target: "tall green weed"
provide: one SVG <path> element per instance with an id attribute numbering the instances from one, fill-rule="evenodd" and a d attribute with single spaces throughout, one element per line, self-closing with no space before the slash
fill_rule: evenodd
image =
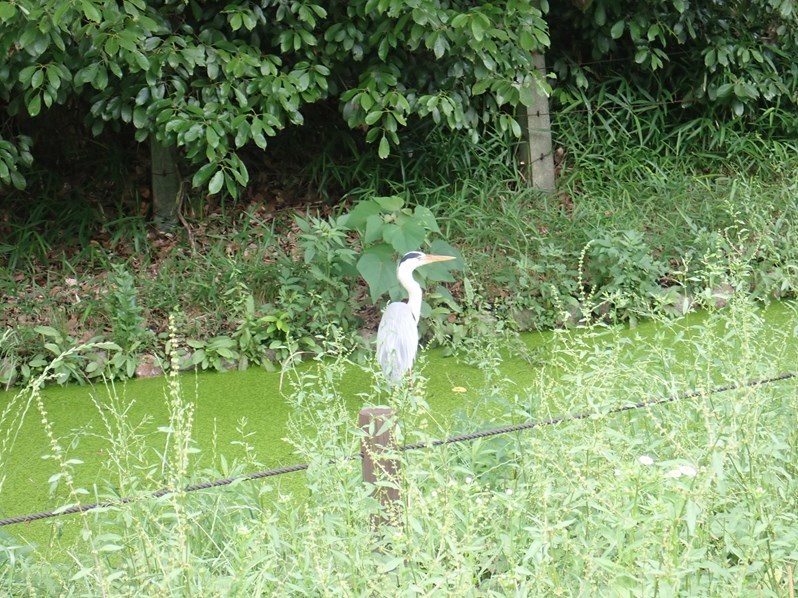
<path id="1" fill-rule="evenodd" d="M 3 592 L 130 595 L 142 592 L 169 595 L 347 594 L 384 596 L 398 593 L 458 595 L 651 594 L 684 595 L 786 595 L 798 556 L 798 522 L 794 503 L 798 447 L 794 417 L 798 404 L 795 381 L 742 388 L 609 415 L 609 410 L 650 398 L 777 374 L 795 364 L 794 330 L 798 323 L 795 307 L 786 303 L 777 326 L 766 319 L 742 288 L 747 271 L 734 261 L 727 308 L 675 321 L 663 314 L 656 325 L 642 325 L 631 331 L 596 323 L 580 330 L 561 329 L 543 347 L 534 383 L 523 389 L 492 374 L 497 362 L 490 342 L 462 345 L 463 358 L 486 369 L 485 388 L 473 389 L 483 401 L 465 401 L 454 424 L 441 424 L 427 406 L 425 378 L 400 391 L 364 387 L 364 404 L 389 402 L 399 410 L 398 442 L 417 442 L 504 424 L 577 412 L 593 412 L 592 417 L 516 434 L 401 453 L 401 524 L 373 529 L 371 519 L 380 509 L 361 480 L 359 460 L 343 458 L 359 450 L 360 432 L 354 427 L 341 386 L 342 376 L 354 365 L 345 354 L 310 369 L 287 374 L 286 397 L 293 409 L 288 433 L 300 460 L 310 464 L 301 484 L 308 491 L 290 491 L 278 481 L 241 482 L 219 489 L 184 494 L 178 490 L 191 482 L 242 471 L 242 464 L 215 458 L 216 468 L 194 472 L 193 404 L 183 379 L 171 374 L 166 399 L 171 415 L 153 438 L 144 440 L 112 392 L 96 405 L 104 414 L 111 446 L 107 466 L 121 487 L 96 490 L 101 499 L 168 486 L 177 493 L 119 504 L 79 516 L 83 533 L 67 545 L 54 538 L 52 547 L 25 547 L 15 540 L 13 526 L 2 537 L 0 587 Z M 56 481 L 67 503 L 90 498 L 68 481 L 78 453 L 53 436 L 49 446 L 60 475 Z M 47 430 L 48 415 L 38 385 L 25 394 Z M 70 554 L 70 559 L 52 559 L 50 551 Z"/>

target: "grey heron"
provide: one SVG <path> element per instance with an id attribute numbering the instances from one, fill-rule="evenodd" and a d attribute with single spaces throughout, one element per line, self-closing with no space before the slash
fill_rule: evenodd
<path id="1" fill-rule="evenodd" d="M 407 371 L 411 369 L 417 353 L 419 338 L 418 329 L 422 300 L 422 288 L 412 275 L 415 269 L 429 263 L 454 260 L 453 256 L 427 255 L 418 251 L 411 251 L 402 256 L 397 269 L 397 277 L 401 285 L 406 289 L 408 296 L 407 302 L 393 302 L 388 305 L 380 321 L 377 336 L 377 360 L 386 376 L 392 383 L 398 382 Z"/>

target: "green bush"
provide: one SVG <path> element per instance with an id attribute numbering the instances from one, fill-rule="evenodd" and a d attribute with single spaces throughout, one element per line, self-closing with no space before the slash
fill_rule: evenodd
<path id="1" fill-rule="evenodd" d="M 444 265 L 432 266 L 424 269 L 424 276 L 430 280 L 441 282 L 454 282 L 448 271 L 451 267 L 463 267 L 462 255 L 442 239 L 431 239 L 432 235 L 441 233 L 433 211 L 422 205 L 409 206 L 400 195 L 360 200 L 343 219 L 343 226 L 358 233 L 363 250 L 357 262 L 357 270 L 369 286 L 371 300 L 375 302 L 383 294 L 388 293 L 393 301 L 400 299 L 404 293 L 396 277 L 397 258 L 410 251 L 424 249 L 427 245 L 433 254 L 450 255 L 458 258 L 450 268 Z"/>
<path id="2" fill-rule="evenodd" d="M 400 141 L 399 130 L 411 120 L 428 119 L 452 129 L 466 129 L 475 136 L 486 121 L 503 130 L 518 130 L 517 122 L 501 108 L 531 103 L 537 86 L 547 87 L 532 64 L 532 52 L 548 46 L 547 26 L 536 3 L 527 0 L 475 5 L 464 0 L 444 5 L 432 0 L 409 4 L 395 0 L 365 0 L 333 4 L 310 1 L 253 3 L 243 0 L 227 3 L 169 0 L 165 2 L 88 0 L 75 3 L 29 1 L 0 3 L 0 20 L 4 29 L 0 51 L 6 58 L 0 72 L 0 98 L 8 115 L 36 117 L 55 105 L 78 104 L 85 107 L 85 122 L 96 136 L 105 128 L 134 127 L 137 141 L 151 140 L 180 149 L 195 167 L 192 183 L 216 194 L 224 189 L 234 197 L 250 180 L 241 152 L 248 144 L 263 149 L 282 129 L 303 124 L 308 107 L 328 101 L 336 103 L 343 118 L 351 129 L 364 129 L 367 142 L 375 142 L 382 158 Z M 0 181 L 24 186 L 18 167 L 30 163 L 26 139 L 19 136 L 16 146 L 0 139 Z"/>
<path id="3" fill-rule="evenodd" d="M 654 257 L 641 231 L 627 230 L 613 234 L 607 233 L 592 240 L 586 252 L 587 262 L 586 266 L 590 291 L 600 302 L 607 302 L 617 309 L 625 309 L 648 305 L 661 288 L 658 282 L 665 274 L 666 265 Z"/>
<path id="4" fill-rule="evenodd" d="M 798 12 L 793 1 L 753 0 L 749 2 L 689 2 L 685 0 L 629 2 L 622 0 L 589 0 L 585 2 L 554 2 L 548 19 L 552 29 L 553 67 L 559 80 L 569 83 L 557 89 L 556 96 L 567 104 L 584 91 L 601 84 L 608 73 L 619 73 L 624 83 L 635 89 L 635 99 L 643 103 L 680 105 L 689 118 L 699 117 L 720 122 L 745 115 L 749 120 L 758 120 L 762 131 L 775 127 L 781 134 L 793 134 L 798 128 L 795 109 L 798 86 L 798 71 L 795 66 L 798 55 Z M 679 120 L 684 118 L 671 110 L 670 117 Z"/>

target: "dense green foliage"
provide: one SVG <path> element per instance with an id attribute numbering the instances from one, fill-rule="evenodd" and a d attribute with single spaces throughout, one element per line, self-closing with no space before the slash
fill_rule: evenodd
<path id="1" fill-rule="evenodd" d="M 378 142 L 379 154 L 385 157 L 399 140 L 398 130 L 414 118 L 428 118 L 454 129 L 469 129 L 475 136 L 480 125 L 489 121 L 502 130 L 518 126 L 500 107 L 530 102 L 537 83 L 530 52 L 548 45 L 547 28 L 540 10 L 527 0 L 485 4 L 361 0 L 357 2 L 187 2 L 172 0 L 166 2 L 89 0 L 74 2 L 36 1 L 0 2 L 0 19 L 4 28 L 0 51 L 7 58 L 0 70 L 0 97 L 8 114 L 36 116 L 56 104 L 78 104 L 85 113 L 85 121 L 96 135 L 107 126 L 133 125 L 138 141 L 152 137 L 167 145 L 179 147 L 198 169 L 191 181 L 215 194 L 224 188 L 233 196 L 248 183 L 249 173 L 239 151 L 250 143 L 264 150 L 269 139 L 288 126 L 302 124 L 307 106 L 328 100 L 337 105 L 349 127 L 367 129 L 366 140 Z M 22 187 L 25 183 L 16 166 L 27 164 L 26 137 L 0 152 L 0 181 Z"/>
<path id="2" fill-rule="evenodd" d="M 22 188 L 32 161 L 31 134 L 54 125 L 42 117 L 48 109 L 58 111 L 58 119 L 83 121 L 93 133 L 133 131 L 137 140 L 153 139 L 179 150 L 190 163 L 192 185 L 237 196 L 250 182 L 253 161 L 249 149 L 265 149 L 276 135 L 309 121 L 319 133 L 313 142 L 323 147 L 325 133 L 345 125 L 351 140 L 372 142 L 380 157 L 386 157 L 418 123 L 430 121 L 452 130 L 464 130 L 475 140 L 489 128 L 520 134 L 511 107 L 531 103 L 536 88 L 549 86 L 532 67 L 532 51 L 547 49 L 558 109 L 578 106 L 596 111 L 604 99 L 598 91 L 613 73 L 621 73 L 620 86 L 634 91 L 613 93 L 619 100 L 661 105 L 670 120 L 699 119 L 721 122 L 741 117 L 775 131 L 795 132 L 798 85 L 798 13 L 792 0 L 752 0 L 748 2 L 630 2 L 610 0 L 541 3 L 519 0 L 492 3 L 374 0 L 351 2 L 248 2 L 215 3 L 84 0 L 73 3 L 40 1 L 0 2 L 0 17 L 4 30 L 0 50 L 7 58 L 0 69 L 0 103 L 10 117 L 0 130 L 0 183 Z"/>
<path id="3" fill-rule="evenodd" d="M 688 109 L 690 116 L 713 117 L 724 120 L 745 114 L 749 120 L 767 116 L 770 126 L 793 134 L 798 128 L 796 109 L 798 98 L 798 7 L 793 0 L 764 0 L 691 2 L 687 0 L 629 2 L 622 0 L 589 0 L 553 3 L 549 17 L 552 34 L 554 70 L 560 80 L 570 82 L 574 87 L 564 96 L 577 95 L 611 72 L 622 73 L 626 84 L 637 89 L 637 99 L 677 104 Z M 650 85 L 653 81 L 662 82 L 656 89 Z"/>

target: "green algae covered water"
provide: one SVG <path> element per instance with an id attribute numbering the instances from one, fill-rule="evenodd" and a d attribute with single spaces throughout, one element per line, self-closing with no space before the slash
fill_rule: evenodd
<path id="1" fill-rule="evenodd" d="M 486 338 L 458 357 L 445 357 L 440 350 L 425 351 L 420 360 L 425 409 L 442 434 L 497 427 L 531 418 L 543 418 L 630 401 L 661 397 L 693 388 L 706 388 L 735 379 L 738 362 L 747 364 L 738 371 L 741 377 L 766 376 L 798 369 L 797 310 L 795 303 L 781 302 L 755 309 L 748 304 L 712 313 L 695 313 L 674 321 L 650 321 L 634 327 L 610 327 L 526 334 L 510 348 L 501 338 Z M 119 488 L 125 471 L 144 471 L 158 461 L 158 451 L 170 450 L 166 442 L 171 390 L 164 377 L 103 386 L 46 387 L 40 402 L 14 391 L 0 393 L 0 411 L 6 410 L 0 441 L 6 450 L 0 456 L 0 518 L 52 510 L 68 501 L 58 464 L 50 457 L 54 438 L 74 462 L 74 485 L 87 491 L 81 502 L 97 501 L 96 488 Z M 192 468 L 217 467 L 222 478 L 225 464 L 245 462 L 244 472 L 305 462 L 286 439 L 291 411 L 300 408 L 292 397 L 298 387 L 291 380 L 304 380 L 303 386 L 329 383 L 324 376 L 312 376 L 326 366 L 322 363 L 303 363 L 293 372 L 273 373 L 254 368 L 243 372 L 185 374 L 180 376 L 181 396 L 191 410 L 192 434 L 197 452 L 191 456 Z M 336 381 L 336 394 L 342 398 L 353 426 L 363 405 L 392 403 L 388 394 L 374 396 L 374 371 L 351 364 Z M 20 541 L 44 544 L 54 534 L 69 533 L 71 516 L 0 528 Z M 301 492 L 302 473 L 284 476 L 280 483 Z M 142 494 L 160 489 L 156 486 L 139 488 Z M 42 408 L 50 429 L 43 423 Z"/>

